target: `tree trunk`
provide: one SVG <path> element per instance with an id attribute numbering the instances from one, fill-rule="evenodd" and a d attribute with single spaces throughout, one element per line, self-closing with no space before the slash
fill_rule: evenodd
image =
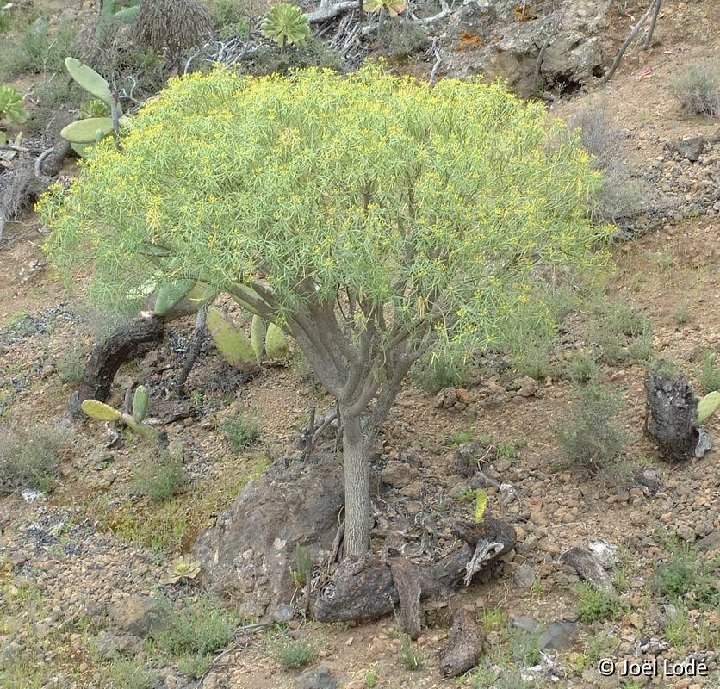
<path id="1" fill-rule="evenodd" d="M 370 536 L 371 516 L 369 471 L 370 467 L 370 455 L 373 437 L 372 429 L 364 428 L 359 416 L 343 415 L 341 407 L 341 416 L 343 428 L 344 476 L 345 508 L 345 553 L 350 556 L 360 556 L 366 554 L 370 546 Z"/>

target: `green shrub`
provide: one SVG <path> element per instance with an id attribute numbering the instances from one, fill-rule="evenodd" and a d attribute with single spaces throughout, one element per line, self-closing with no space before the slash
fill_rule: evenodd
<path id="1" fill-rule="evenodd" d="M 620 303 L 602 305 L 597 311 L 594 327 L 594 338 L 602 357 L 608 364 L 615 365 L 632 360 L 647 361 L 652 353 L 652 329 L 649 320 L 638 310 L 626 304 Z"/>
<path id="2" fill-rule="evenodd" d="M 686 597 L 695 601 L 698 605 L 715 607 L 720 606 L 720 561 L 710 562 L 704 562 L 697 551 L 689 547 L 679 547 L 674 544 L 669 544 L 670 559 L 659 567 L 654 580 L 654 588 L 661 594 L 673 600 L 678 600 Z"/>
<path id="3" fill-rule="evenodd" d="M 619 602 L 615 596 L 600 589 L 586 582 L 582 582 L 578 588 L 578 612 L 579 620 L 586 623 L 590 623 L 610 619 L 615 617 L 619 609 Z"/>
<path id="4" fill-rule="evenodd" d="M 564 365 L 564 372 L 570 380 L 577 384 L 586 384 L 598 378 L 600 374 L 601 370 L 594 356 L 588 352 L 577 352 L 566 361 Z"/>
<path id="5" fill-rule="evenodd" d="M 273 657 L 284 670 L 299 669 L 304 667 L 312 663 L 317 658 L 318 652 L 315 646 L 304 640 L 298 640 L 286 637 L 276 642 L 273 652 Z"/>
<path id="6" fill-rule="evenodd" d="M 671 93 L 678 99 L 683 110 L 692 115 L 701 115 L 720 116 L 720 64 L 709 66 L 696 65 L 681 73 L 673 80 L 670 86 Z"/>
<path id="7" fill-rule="evenodd" d="M 202 597 L 188 603 L 177 612 L 168 606 L 165 614 L 164 625 L 157 631 L 152 634 L 152 639 L 159 649 L 177 657 L 196 655 L 204 656 L 213 653 L 227 645 L 232 639 L 238 626 L 239 618 L 236 613 L 222 611 L 214 601 L 208 597 Z"/>
<path id="8" fill-rule="evenodd" d="M 0 81 L 6 81 L 23 74 L 32 74 L 60 72 L 64 69 L 64 60 L 71 52 L 71 43 L 75 33 L 74 28 L 66 24 L 61 24 L 55 32 L 51 32 L 47 20 L 39 20 L 27 27 L 16 37 L 3 39 L 5 44 L 0 54 Z"/>
<path id="9" fill-rule="evenodd" d="M 210 666 L 213 659 L 212 655 L 195 654 L 181 657 L 176 660 L 177 669 L 181 673 L 190 677 L 197 679 L 203 676 Z"/>
<path id="10" fill-rule="evenodd" d="M 254 76 L 264 76 L 272 74 L 286 75 L 293 69 L 301 69 L 314 67 L 337 70 L 341 69 L 341 61 L 339 55 L 319 40 L 310 38 L 304 46 L 285 50 L 274 47 L 259 52 L 252 62 L 243 68 Z"/>
<path id="11" fill-rule="evenodd" d="M 706 352 L 703 358 L 703 365 L 700 382 L 703 388 L 706 393 L 712 392 L 720 389 L 720 367 L 717 363 L 717 356 L 715 352 Z"/>
<path id="12" fill-rule="evenodd" d="M 57 361 L 56 366 L 57 374 L 61 381 L 66 384 L 73 385 L 81 381 L 84 375 L 86 355 L 83 351 L 71 350 L 62 355 Z"/>
<path id="13" fill-rule="evenodd" d="M 17 433 L 7 432 L 0 436 L 0 495 L 6 495 L 20 489 L 28 488 L 46 492 L 50 491 L 58 473 L 59 459 L 59 452 L 67 440 L 67 435 L 61 431 L 40 427 L 31 432 Z"/>
<path id="14" fill-rule="evenodd" d="M 595 168 L 603 173 L 603 181 L 593 201 L 591 214 L 600 222 L 616 222 L 620 219 L 637 215 L 645 206 L 643 185 L 628 166 L 621 153 L 623 149 L 621 132 L 614 124 L 603 104 L 596 103 L 579 110 L 569 121 L 569 125 L 578 130 L 582 144 L 593 157 Z"/>
<path id="15" fill-rule="evenodd" d="M 261 427 L 257 421 L 242 415 L 236 416 L 238 417 L 225 419 L 222 423 L 220 428 L 222 433 L 226 438 L 235 452 L 239 452 L 252 446 L 258 441 L 261 435 Z"/>
<path id="16" fill-rule="evenodd" d="M 395 17 L 386 19 L 380 36 L 378 52 L 382 55 L 389 58 L 403 58 L 427 47 L 428 41 L 428 33 L 424 27 L 404 17 Z"/>
<path id="17" fill-rule="evenodd" d="M 607 469 L 618 461 L 624 446 L 624 434 L 612 423 L 619 409 L 619 403 L 612 391 L 598 383 L 593 383 L 576 390 L 574 407 L 570 418 L 566 423 L 566 427 L 559 435 L 559 441 L 567 457 L 573 465 L 581 468 L 591 475 L 596 475 L 599 471 Z"/>
<path id="18" fill-rule="evenodd" d="M 107 674 L 111 689 L 153 689 L 157 686 L 158 678 L 158 674 L 156 671 L 149 669 L 141 662 L 137 660 L 121 659 L 117 659 L 112 662 L 108 669 Z"/>
<path id="19" fill-rule="evenodd" d="M 161 503 L 180 492 L 187 481 L 183 466 L 182 458 L 163 451 L 157 456 L 147 459 L 136 469 L 133 489 L 134 493 L 148 497 L 153 503 Z"/>
<path id="20" fill-rule="evenodd" d="M 424 659 L 420 651 L 412 642 L 409 637 L 405 637 L 403 640 L 400 651 L 400 662 L 403 667 L 411 671 L 416 671 L 421 669 L 423 665 Z"/>
<path id="21" fill-rule="evenodd" d="M 445 388 L 463 386 L 467 381 L 469 374 L 469 367 L 465 362 L 461 354 L 450 352 L 427 354 L 412 370 L 411 375 L 412 380 L 423 389 L 435 393 Z"/>

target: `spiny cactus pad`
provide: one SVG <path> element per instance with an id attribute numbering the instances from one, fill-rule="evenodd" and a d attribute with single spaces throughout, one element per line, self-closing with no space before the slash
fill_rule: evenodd
<path id="1" fill-rule="evenodd" d="M 90 67 L 86 65 L 74 58 L 68 57 L 65 61 L 66 68 L 72 78 L 79 86 L 107 104 L 108 106 L 112 106 L 112 98 L 108 82 L 103 77 Z"/>
<path id="2" fill-rule="evenodd" d="M 247 336 L 236 328 L 224 315 L 219 309 L 215 308 L 208 309 L 207 326 L 218 350 L 227 363 L 237 368 L 244 369 L 257 363 L 251 342 Z"/>
<path id="3" fill-rule="evenodd" d="M 481 524 L 483 522 L 488 506 L 488 494 L 483 490 L 479 488 L 476 492 L 476 498 L 475 513 L 474 517 L 477 524 Z"/>
<path id="4" fill-rule="evenodd" d="M 81 405 L 83 412 L 89 417 L 99 421 L 117 421 L 121 419 L 122 413 L 112 407 L 97 400 L 84 400 Z"/>
<path id="5" fill-rule="evenodd" d="M 713 415 L 720 405 L 720 391 L 714 391 L 705 396 L 699 401 L 698 408 L 698 425 L 702 425 L 704 423 Z"/>
<path id="6" fill-rule="evenodd" d="M 262 26 L 262 32 L 265 37 L 273 40 L 282 48 L 288 45 L 301 46 L 307 43 L 310 36 L 310 31 L 308 21 L 301 8 L 287 3 L 281 3 L 272 8 Z"/>
<path id="7" fill-rule="evenodd" d="M 61 130 L 61 136 L 68 141 L 75 144 L 93 144 L 114 131 L 113 120 L 108 117 L 101 117 L 99 118 L 92 118 L 76 121 L 68 125 Z"/>
<path id="8" fill-rule="evenodd" d="M 195 281 L 191 279 L 185 279 L 172 282 L 164 283 L 160 285 L 154 307 L 154 314 L 161 316 L 167 314 L 172 308 L 178 304 L 193 287 L 195 285 Z"/>
<path id="9" fill-rule="evenodd" d="M 272 323 L 268 326 L 265 341 L 265 350 L 267 357 L 271 360 L 278 360 L 287 359 L 289 352 L 289 348 L 288 341 L 281 328 Z"/>
<path id="10" fill-rule="evenodd" d="M 259 364 L 261 362 L 264 352 L 264 342 L 266 334 L 266 328 L 265 321 L 257 314 L 253 316 L 251 324 L 251 344 Z"/>
<path id="11" fill-rule="evenodd" d="M 140 385 L 135 391 L 133 398 L 132 411 L 133 418 L 138 422 L 142 422 L 147 414 L 149 403 L 149 396 L 146 386 Z"/>

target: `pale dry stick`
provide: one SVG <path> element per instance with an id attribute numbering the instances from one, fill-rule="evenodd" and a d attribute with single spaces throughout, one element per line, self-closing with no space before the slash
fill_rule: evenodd
<path id="1" fill-rule="evenodd" d="M 655 6 L 650 26 L 647 33 L 644 43 L 644 49 L 649 49 L 651 43 L 657 20 L 662 4 L 662 0 L 655 0 Z"/>
<path id="2" fill-rule="evenodd" d="M 433 87 L 435 85 L 437 76 L 437 72 L 442 62 L 442 55 L 440 50 L 438 46 L 438 38 L 436 37 L 432 39 L 431 51 L 435 56 L 436 60 L 431 70 L 429 78 L 430 83 Z"/>
<path id="3" fill-rule="evenodd" d="M 635 39 L 643 26 L 657 5 L 658 0 L 654 0 L 630 32 L 615 58 L 611 67 L 607 74 L 604 76 L 601 82 L 603 84 L 607 83 L 612 77 L 619 66 L 626 50 Z"/>

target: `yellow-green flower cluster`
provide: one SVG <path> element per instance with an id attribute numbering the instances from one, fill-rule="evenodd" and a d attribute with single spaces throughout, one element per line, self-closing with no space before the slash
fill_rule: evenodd
<path id="1" fill-rule="evenodd" d="M 448 336 L 494 339 L 517 306 L 533 302 L 534 267 L 555 265 L 592 266 L 607 230 L 590 226 L 585 206 L 600 182 L 573 136 L 551 121 L 540 104 L 520 102 L 499 85 L 447 79 L 436 86 L 390 75 L 371 65 L 347 77 L 319 68 L 300 71 L 288 77 L 245 78 L 225 68 L 172 80 L 164 92 L 128 122 L 121 152 L 105 142 L 98 146 L 67 195 L 54 188 L 38 206 L 53 230 L 48 246 L 51 258 L 64 267 L 90 262 L 104 293 L 116 295 L 160 271 L 167 275 L 201 278 L 222 289 L 259 269 L 266 275 L 279 300 L 290 310 L 303 307 L 296 285 L 311 276 L 320 298 L 332 299 L 341 287 L 394 310 L 395 318 L 423 319 L 430 308 L 447 315 Z"/>

